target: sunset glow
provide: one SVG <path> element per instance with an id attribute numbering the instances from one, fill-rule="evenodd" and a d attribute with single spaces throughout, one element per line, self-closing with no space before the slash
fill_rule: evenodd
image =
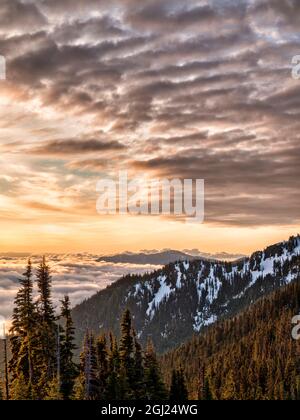
<path id="1" fill-rule="evenodd" d="M 77 2 L 76 8 L 68 1 L 63 2 L 43 0 L 39 2 L 23 2 L 22 10 L 9 25 L 4 22 L 0 30 L 3 38 L 0 49 L 7 62 L 7 80 L 0 81 L 0 226 L 1 230 L 0 251 L 64 252 L 75 251 L 112 252 L 145 248 L 187 248 L 196 247 L 205 251 L 251 252 L 272 242 L 281 240 L 299 231 L 299 120 L 295 106 L 300 87 L 299 82 L 291 77 L 291 60 L 299 51 L 299 36 L 291 33 L 292 21 L 289 8 L 264 9 L 262 2 L 242 2 L 238 8 L 229 2 L 186 1 L 184 7 L 175 1 L 159 2 L 152 0 L 144 7 L 136 7 L 136 1 L 124 2 L 112 1 L 109 6 L 98 1 Z M 114 177 L 120 169 L 126 169 L 134 176 L 206 179 L 206 207 L 205 224 L 192 226 L 160 217 L 104 217 L 96 213 L 96 182 L 103 177 Z M 13 16 L 15 0 L 2 2 L 3 16 Z M 273 23 L 275 10 L 278 16 L 276 27 Z"/>

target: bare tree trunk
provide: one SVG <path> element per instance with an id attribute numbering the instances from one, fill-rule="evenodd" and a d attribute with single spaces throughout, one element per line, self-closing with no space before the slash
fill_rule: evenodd
<path id="1" fill-rule="evenodd" d="M 8 367 L 8 363 L 7 346 L 7 339 L 5 335 L 3 340 L 4 344 L 4 356 L 5 374 L 5 386 L 6 396 L 6 400 L 8 400 L 10 399 L 9 390 L 9 380 Z"/>
<path id="2" fill-rule="evenodd" d="M 61 365 L 60 356 L 61 358 L 60 349 L 60 337 L 59 324 L 57 327 L 57 375 L 58 389 L 59 393 L 61 389 Z"/>

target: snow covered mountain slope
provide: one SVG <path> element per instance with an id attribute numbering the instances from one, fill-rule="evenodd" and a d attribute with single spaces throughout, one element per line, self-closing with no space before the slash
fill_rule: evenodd
<path id="1" fill-rule="evenodd" d="M 112 331 L 117 334 L 120 317 L 127 306 L 132 313 L 137 334 L 141 341 L 145 342 L 150 336 L 161 353 L 183 342 L 204 328 L 222 318 L 232 316 L 244 309 L 261 297 L 280 287 L 300 278 L 300 236 L 291 237 L 288 241 L 271 246 L 263 251 L 256 252 L 249 258 L 234 262 L 216 262 L 205 260 L 185 261 L 167 265 L 159 271 L 141 276 L 126 276 L 111 286 L 74 308 L 73 314 L 76 328 L 79 332 L 78 340 L 81 340 L 86 329 L 91 329 L 98 333 L 102 331 Z"/>

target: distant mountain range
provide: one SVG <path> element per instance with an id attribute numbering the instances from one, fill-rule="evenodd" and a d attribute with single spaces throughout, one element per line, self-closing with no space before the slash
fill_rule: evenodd
<path id="1" fill-rule="evenodd" d="M 243 258 L 246 256 L 242 254 L 233 254 L 224 252 L 214 253 L 210 253 L 202 252 L 197 249 L 186 250 L 180 251 L 168 249 L 162 250 L 145 250 L 138 252 L 132 252 L 128 251 L 121 253 L 109 255 L 104 255 L 99 257 L 95 256 L 96 261 L 103 261 L 113 263 L 152 265 L 166 265 L 172 262 L 188 260 L 190 261 L 199 258 L 203 258 L 213 260 L 231 261 Z M 7 258 L 22 258 L 29 257 L 36 254 L 32 254 L 24 252 L 6 252 L 4 253 L 0 253 L 0 256 Z M 60 256 L 60 254 L 47 253 L 44 255 L 53 257 L 53 255 Z M 67 255 L 81 256 L 86 254 L 78 254 L 69 254 Z"/>
<path id="2" fill-rule="evenodd" d="M 237 254 L 229 254 L 225 252 L 218 253 L 214 254 L 207 253 L 203 253 L 198 250 L 194 249 L 192 250 L 178 251 L 174 250 L 152 251 L 144 251 L 139 253 L 127 252 L 119 254 L 104 256 L 99 257 L 99 261 L 102 261 L 114 263 L 142 264 L 161 265 L 166 265 L 178 261 L 192 261 L 200 258 L 212 260 L 225 260 L 230 261 L 240 259 L 245 257 L 245 255 Z"/>
<path id="3" fill-rule="evenodd" d="M 121 316 L 125 308 L 129 308 L 132 314 L 137 334 L 143 343 L 151 336 L 158 351 L 162 352 L 175 347 L 189 339 L 192 335 L 201 331 L 218 320 L 231 317 L 248 307 L 261 297 L 300 278 L 300 236 L 292 237 L 287 241 L 270 246 L 263 251 L 255 252 L 251 257 L 232 262 L 215 261 L 202 258 L 175 262 L 167 265 L 155 272 L 144 275 L 131 275 L 124 277 L 115 283 L 74 308 L 73 315 L 79 343 L 81 341 L 86 330 L 91 329 L 98 333 L 105 331 L 112 331 L 117 335 Z"/>

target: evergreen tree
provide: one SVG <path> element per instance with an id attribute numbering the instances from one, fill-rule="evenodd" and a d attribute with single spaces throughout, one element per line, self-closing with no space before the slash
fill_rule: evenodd
<path id="1" fill-rule="evenodd" d="M 58 378 L 54 378 L 47 386 L 47 391 L 46 389 L 44 400 L 63 400 L 64 398 L 64 396 L 61 391 L 61 385 Z"/>
<path id="2" fill-rule="evenodd" d="M 37 283 L 39 296 L 38 299 L 38 319 L 39 323 L 38 334 L 38 346 L 36 349 L 36 353 L 38 368 L 42 374 L 39 383 L 39 389 L 44 390 L 46 389 L 48 384 L 53 381 L 57 374 L 57 327 L 55 321 L 56 319 L 51 297 L 51 285 L 52 281 L 49 267 L 46 263 L 45 257 L 43 257 L 42 261 L 37 270 Z"/>
<path id="3" fill-rule="evenodd" d="M 144 366 L 144 361 L 142 347 L 138 341 L 134 333 L 134 345 L 135 349 L 134 358 L 134 374 L 133 381 L 134 385 L 133 392 L 133 398 L 137 400 L 146 399 L 145 375 Z"/>
<path id="4" fill-rule="evenodd" d="M 35 399 L 35 394 L 34 396 L 33 388 L 27 381 L 24 377 L 22 373 L 20 373 L 16 379 L 12 382 L 10 389 L 10 398 L 13 400 L 31 400 Z"/>
<path id="5" fill-rule="evenodd" d="M 68 296 L 65 296 L 61 303 L 61 313 L 60 317 L 61 321 L 64 321 L 63 330 L 60 340 L 60 391 L 62 395 L 64 400 L 70 399 L 74 387 L 75 381 L 77 374 L 77 365 L 73 362 L 74 352 L 77 349 L 74 343 L 75 337 L 75 328 L 74 330 L 71 314 L 70 300 Z"/>
<path id="6" fill-rule="evenodd" d="M 171 384 L 169 398 L 170 401 L 176 401 L 178 397 L 179 393 L 178 384 L 178 371 L 174 369 L 172 372 Z"/>
<path id="7" fill-rule="evenodd" d="M 107 383 L 107 400 L 116 400 L 121 399 L 122 395 L 120 383 L 120 357 L 118 345 L 117 340 L 110 333 L 110 346 L 109 361 L 108 365 L 109 367 Z"/>
<path id="8" fill-rule="evenodd" d="M 161 373 L 154 348 L 154 347 L 151 341 L 148 342 L 145 354 L 145 378 L 146 396 L 147 400 L 163 400 L 167 399 L 167 393 L 164 382 L 163 382 Z"/>
<path id="9" fill-rule="evenodd" d="M 83 350 L 80 357 L 80 373 L 75 386 L 76 399 L 93 400 L 98 398 L 99 392 L 99 386 L 97 376 L 98 371 L 97 360 L 97 356 L 94 336 L 91 332 L 87 331 L 85 337 Z"/>
<path id="10" fill-rule="evenodd" d="M 38 300 L 40 310 L 40 314 L 43 320 L 49 324 L 53 323 L 55 321 L 55 317 L 54 310 L 51 298 L 51 286 L 52 280 L 49 266 L 47 265 L 45 256 L 44 256 L 38 268 L 37 273 L 37 283 L 39 295 L 39 302 Z"/>
<path id="11" fill-rule="evenodd" d="M 203 400 L 208 401 L 213 400 L 213 398 L 209 381 L 210 380 L 206 377 L 204 381 L 204 385 Z"/>
<path id="12" fill-rule="evenodd" d="M 173 370 L 172 375 L 170 391 L 169 398 L 172 401 L 184 401 L 188 400 L 188 392 L 186 386 L 185 378 L 184 373 L 182 368 L 178 369 L 180 370 Z"/>
<path id="13" fill-rule="evenodd" d="M 26 271 L 20 281 L 20 288 L 16 296 L 14 303 L 14 307 L 12 319 L 12 325 L 10 331 L 10 347 L 12 355 L 9 365 L 9 369 L 12 380 L 11 388 L 15 398 L 18 398 L 18 390 L 20 390 L 20 384 L 24 382 L 29 385 L 22 392 L 22 399 L 29 398 L 32 396 L 32 390 L 36 379 L 36 375 L 34 359 L 34 347 L 36 344 L 36 336 L 37 318 L 35 306 L 33 302 L 33 292 L 32 265 L 29 259 Z"/>
<path id="14" fill-rule="evenodd" d="M 134 349 L 132 329 L 131 315 L 129 310 L 126 310 L 123 316 L 121 327 L 121 336 L 119 352 L 120 356 L 121 379 L 122 385 L 123 399 L 129 399 L 133 397 L 134 379 Z"/>
<path id="15" fill-rule="evenodd" d="M 109 369 L 109 365 L 107 345 L 106 336 L 102 335 L 98 340 L 96 345 L 97 349 L 97 355 L 98 377 L 98 399 L 105 400 L 107 396 L 108 381 Z"/>
<path id="16" fill-rule="evenodd" d="M 0 379 L 0 401 L 3 400 L 3 385 Z"/>
<path id="17" fill-rule="evenodd" d="M 226 378 L 224 386 L 223 385 L 222 399 L 227 400 L 232 400 L 236 399 L 236 389 L 234 376 L 233 371 L 230 370 L 227 375 Z"/>

